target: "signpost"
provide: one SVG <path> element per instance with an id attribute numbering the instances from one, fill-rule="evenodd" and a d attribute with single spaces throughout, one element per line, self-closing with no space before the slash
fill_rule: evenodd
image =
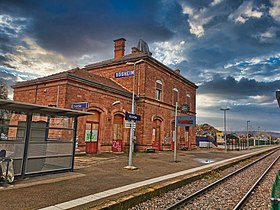
<path id="1" fill-rule="evenodd" d="M 84 109 L 88 108 L 88 102 L 79 102 L 77 103 L 72 103 L 72 108 L 75 109 Z"/>
<path id="2" fill-rule="evenodd" d="M 177 162 L 177 126 L 196 126 L 196 117 L 194 116 L 178 116 L 178 110 L 182 110 L 180 111 L 184 114 L 187 114 L 190 110 L 190 109 L 189 105 L 185 104 L 184 104 L 180 107 L 178 107 L 178 102 L 176 102 L 175 109 L 175 128 L 173 137 L 174 145 L 174 162 Z"/>

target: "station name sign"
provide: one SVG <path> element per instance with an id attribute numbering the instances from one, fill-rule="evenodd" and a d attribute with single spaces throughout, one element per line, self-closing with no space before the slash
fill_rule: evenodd
<path id="1" fill-rule="evenodd" d="M 136 114 L 131 114 L 133 113 L 126 112 L 125 115 L 125 119 L 131 121 L 131 120 L 136 121 L 140 121 L 141 120 L 141 116 Z"/>
<path id="2" fill-rule="evenodd" d="M 80 102 L 78 103 L 72 103 L 72 108 L 75 109 L 83 109 L 88 108 L 88 102 Z"/>
<path id="3" fill-rule="evenodd" d="M 134 70 L 129 70 L 125 71 L 117 72 L 115 74 L 115 78 L 119 78 L 123 77 L 134 76 Z"/>
<path id="4" fill-rule="evenodd" d="M 196 117 L 194 116 L 177 116 L 177 125 L 180 126 L 196 126 Z"/>

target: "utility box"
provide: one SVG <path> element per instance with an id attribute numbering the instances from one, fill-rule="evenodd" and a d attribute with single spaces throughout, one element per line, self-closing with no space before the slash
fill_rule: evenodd
<path id="1" fill-rule="evenodd" d="M 275 181 L 273 185 L 271 196 L 271 210 L 279 210 L 280 208 L 280 170 L 279 170 L 276 176 Z"/>

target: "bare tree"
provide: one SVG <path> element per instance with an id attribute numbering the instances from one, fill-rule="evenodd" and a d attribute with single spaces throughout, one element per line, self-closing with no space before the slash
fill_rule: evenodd
<path id="1" fill-rule="evenodd" d="M 0 83 L 0 99 L 8 99 L 8 90 L 7 86 L 1 78 Z"/>
<path id="2" fill-rule="evenodd" d="M 5 141 L 8 131 L 8 129 L 4 126 L 7 122 L 8 123 L 7 119 L 9 112 L 9 111 L 4 109 L 0 109 L 0 125 L 3 125 L 1 126 L 0 127 L 0 139 L 2 140 L 4 139 Z M 1 78 L 0 80 L 0 99 L 8 99 L 8 90 L 7 86 Z"/>

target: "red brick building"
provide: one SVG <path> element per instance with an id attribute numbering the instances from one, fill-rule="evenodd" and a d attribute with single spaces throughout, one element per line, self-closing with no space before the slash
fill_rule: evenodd
<path id="1" fill-rule="evenodd" d="M 197 86 L 182 76 L 179 70 L 173 70 L 164 65 L 152 57 L 145 42 L 141 41 L 137 48 L 133 46 L 131 54 L 125 55 L 125 39 L 122 38 L 115 41 L 114 58 L 109 60 L 104 61 L 86 66 L 82 69 L 78 68 L 52 75 L 24 82 L 20 82 L 13 86 L 14 90 L 14 100 L 18 101 L 52 106 L 56 106 L 62 108 L 72 108 L 73 103 L 87 102 L 88 106 L 82 110 L 92 112 L 93 115 L 86 117 L 80 117 L 78 125 L 78 146 L 80 150 L 90 153 L 108 152 L 109 151 L 118 152 L 127 151 L 129 147 L 129 134 L 128 121 L 125 120 L 125 112 L 131 112 L 133 85 L 134 78 L 135 108 L 136 113 L 141 116 L 141 121 L 137 121 L 135 132 L 135 150 L 142 150 L 153 147 L 157 150 L 163 150 L 172 149 L 173 145 L 172 137 L 174 132 L 175 122 L 174 114 L 176 101 L 180 105 L 187 104 L 189 108 L 189 113 L 184 114 L 179 111 L 177 115 L 184 116 L 196 116 L 196 92 Z M 177 129 L 177 142 L 179 147 L 182 145 L 190 149 L 192 144 L 195 144 L 195 137 L 196 135 L 195 126 L 187 127 L 179 126 Z"/>

